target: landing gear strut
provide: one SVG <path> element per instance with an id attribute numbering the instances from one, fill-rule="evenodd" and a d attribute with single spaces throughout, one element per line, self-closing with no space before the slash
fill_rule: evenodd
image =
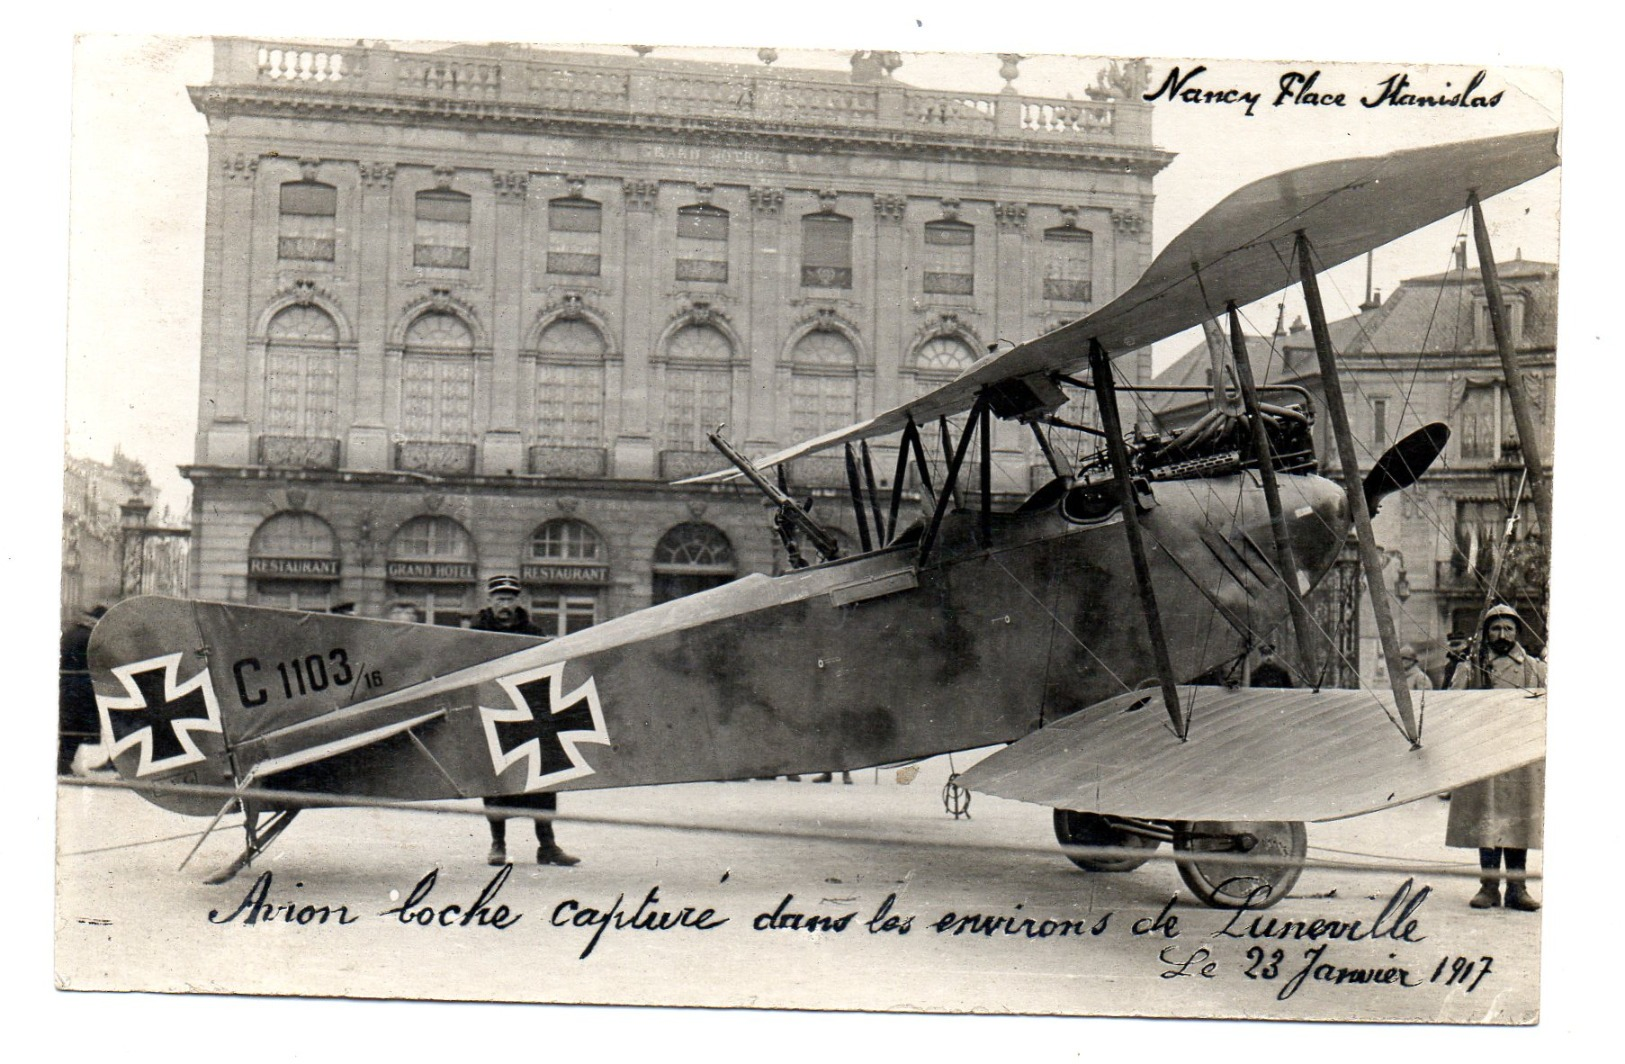
<path id="1" fill-rule="evenodd" d="M 1170 837 L 1166 829 L 1150 822 L 1057 808 L 1054 812 L 1054 828 L 1057 839 L 1066 849 L 1066 855 L 1077 867 L 1090 872 L 1129 872 L 1141 866 L 1159 846 Z M 1144 856 L 1090 854 L 1089 848 L 1106 847 L 1116 849 L 1144 849 Z"/>
<path id="2" fill-rule="evenodd" d="M 1285 897 L 1298 880 L 1307 850 L 1307 832 L 1302 822 L 1239 822 L 1201 821 L 1175 823 L 1173 845 L 1176 852 L 1192 855 L 1177 861 L 1182 880 L 1205 905 L 1217 908 L 1267 908 Z"/>
<path id="3" fill-rule="evenodd" d="M 271 812 L 262 829 L 259 822 L 260 809 L 245 800 L 243 804 L 245 814 L 244 827 L 246 838 L 244 851 L 229 864 L 206 879 L 205 884 L 218 885 L 230 881 L 257 856 L 263 852 L 283 832 L 298 813 L 298 809 L 280 809 Z"/>
<path id="4" fill-rule="evenodd" d="M 1177 863 L 1182 880 L 1202 904 L 1216 908 L 1267 908 L 1283 899 L 1297 882 L 1307 850 L 1307 830 L 1302 822 L 1156 821 L 1055 808 L 1054 829 L 1071 862 L 1089 872 L 1128 872 L 1145 863 L 1163 841 L 1171 842 L 1179 856 Z M 1137 854 L 1090 852 L 1096 848 L 1143 851 Z"/>

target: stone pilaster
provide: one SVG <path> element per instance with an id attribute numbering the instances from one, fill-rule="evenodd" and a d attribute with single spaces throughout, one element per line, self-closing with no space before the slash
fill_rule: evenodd
<path id="1" fill-rule="evenodd" d="M 392 192 L 395 173 L 394 163 L 363 161 L 358 164 L 361 204 L 355 252 L 358 263 L 356 420 L 349 430 L 344 465 L 355 469 L 389 469 L 389 413 L 385 408 L 386 345 L 388 336 L 393 232 Z"/>
<path id="2" fill-rule="evenodd" d="M 871 345 L 875 358 L 874 411 L 890 409 L 905 398 L 900 393 L 900 367 L 905 356 L 904 321 L 903 309 L 909 305 L 915 279 L 905 269 L 905 248 L 903 224 L 907 208 L 907 198 L 899 194 L 876 194 L 873 205 L 875 217 L 875 327 Z"/>

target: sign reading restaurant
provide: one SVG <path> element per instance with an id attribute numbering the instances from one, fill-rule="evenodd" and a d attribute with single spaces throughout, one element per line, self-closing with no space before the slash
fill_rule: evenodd
<path id="1" fill-rule="evenodd" d="M 475 579 L 474 562 L 389 561 L 386 567 L 387 579 L 405 581 L 470 582 Z"/>
<path id="2" fill-rule="evenodd" d="M 340 571 L 340 560 L 331 558 L 250 557 L 248 563 L 249 575 L 255 577 L 271 577 L 317 579 L 338 579 Z"/>
<path id="3" fill-rule="evenodd" d="M 607 566 L 533 563 L 522 565 L 521 578 L 524 583 L 531 585 L 556 585 L 561 584 L 600 585 L 609 583 L 609 571 Z"/>

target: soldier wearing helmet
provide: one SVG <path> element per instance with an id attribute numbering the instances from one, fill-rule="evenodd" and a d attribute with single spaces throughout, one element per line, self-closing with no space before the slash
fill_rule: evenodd
<path id="1" fill-rule="evenodd" d="M 1526 869 L 1527 851 L 1542 846 L 1544 807 L 1544 760 L 1462 787 L 1452 791 L 1446 839 L 1446 846 L 1479 849 L 1482 874 L 1480 889 L 1469 904 L 1475 908 L 1492 908 L 1502 904 L 1499 871 L 1503 860 L 1508 873 L 1521 873 Z M 1456 672 L 1450 685 L 1456 689 L 1537 689 L 1546 687 L 1546 664 L 1527 652 L 1520 643 L 1524 623 L 1512 607 L 1501 603 L 1485 612 L 1475 653 Z M 1521 877 L 1507 881 L 1504 904 L 1509 908 L 1522 911 L 1537 911 L 1541 904 L 1529 893 Z"/>

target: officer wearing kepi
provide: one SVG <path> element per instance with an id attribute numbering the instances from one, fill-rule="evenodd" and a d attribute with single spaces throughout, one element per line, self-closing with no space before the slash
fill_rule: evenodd
<path id="1" fill-rule="evenodd" d="M 1519 874 L 1525 870 L 1528 850 L 1541 848 L 1543 839 L 1544 795 L 1544 759 L 1514 770 L 1455 789 L 1451 794 L 1446 846 L 1479 849 L 1482 876 L 1480 889 L 1469 903 L 1475 909 L 1493 908 L 1502 904 L 1499 870 L 1504 857 L 1506 871 Z M 1540 689 L 1546 686 L 1546 664 L 1527 652 L 1520 643 L 1523 622 L 1511 605 L 1499 604 L 1486 611 L 1476 652 L 1455 671 L 1451 685 L 1454 689 Z M 1507 908 L 1533 912 L 1541 907 L 1520 878 L 1507 881 L 1504 903 Z"/>
<path id="2" fill-rule="evenodd" d="M 471 627 L 475 630 L 539 636 L 545 635 L 531 620 L 527 610 L 518 601 L 523 588 L 517 577 L 503 574 L 491 577 L 487 582 L 489 605 L 481 610 Z M 484 798 L 492 843 L 487 863 L 495 866 L 507 863 L 505 843 L 506 817 L 490 812 L 498 808 L 534 810 L 552 815 L 557 809 L 557 796 L 550 791 Z M 566 866 L 578 864 L 580 859 L 563 851 L 556 843 L 552 820 L 538 817 L 533 819 L 538 846 L 536 863 Z"/>

